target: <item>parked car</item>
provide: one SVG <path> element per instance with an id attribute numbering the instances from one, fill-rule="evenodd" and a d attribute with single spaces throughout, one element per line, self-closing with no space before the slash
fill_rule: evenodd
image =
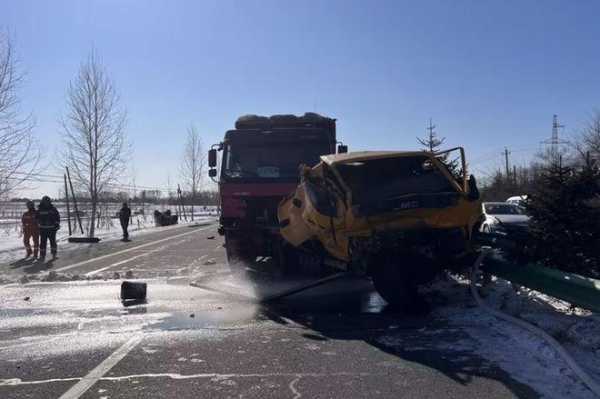
<path id="1" fill-rule="evenodd" d="M 494 232 L 505 232 L 506 228 L 527 230 L 529 219 L 522 207 L 514 203 L 504 202 L 484 202 L 482 206 L 485 219 L 481 226 L 480 230 L 485 233 Z"/>

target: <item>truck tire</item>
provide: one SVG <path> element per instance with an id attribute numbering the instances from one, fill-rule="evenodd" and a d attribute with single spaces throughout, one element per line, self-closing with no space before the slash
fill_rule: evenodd
<path id="1" fill-rule="evenodd" d="M 403 312 L 412 314 L 421 313 L 425 310 L 426 304 L 418 293 L 418 285 L 416 280 L 407 269 L 407 267 L 415 267 L 415 264 L 401 264 L 397 254 L 382 258 L 372 270 L 371 275 L 374 286 L 381 297 L 393 308 Z"/>

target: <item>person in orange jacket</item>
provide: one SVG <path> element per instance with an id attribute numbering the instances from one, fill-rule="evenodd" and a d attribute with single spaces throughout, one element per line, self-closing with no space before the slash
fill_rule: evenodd
<path id="1" fill-rule="evenodd" d="M 27 201 L 26 205 L 28 210 L 22 215 L 22 220 L 23 240 L 26 251 L 26 258 L 31 256 L 33 252 L 34 260 L 38 257 L 39 243 L 39 227 L 37 219 L 37 212 L 33 201 Z M 33 241 L 33 251 L 32 250 L 30 241 Z"/>

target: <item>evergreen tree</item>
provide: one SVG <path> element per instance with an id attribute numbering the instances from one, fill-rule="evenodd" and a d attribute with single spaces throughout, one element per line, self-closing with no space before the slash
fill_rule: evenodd
<path id="1" fill-rule="evenodd" d="M 534 185 L 526 204 L 526 209 L 531 218 L 531 237 L 536 259 L 542 261 L 548 265 L 559 267 L 564 270 L 595 277 L 600 276 L 600 207 L 598 203 L 600 196 L 600 170 L 589 158 L 580 166 L 563 165 L 562 156 L 544 167 Z"/>
<path id="2" fill-rule="evenodd" d="M 445 142 L 446 138 L 444 137 L 439 137 L 435 131 L 436 125 L 433 125 L 431 118 L 427 130 L 427 135 L 421 139 L 417 137 L 417 141 L 423 146 L 423 150 L 426 151 L 435 153 L 442 150 L 441 146 Z M 448 154 L 437 157 L 441 162 L 445 164 L 451 174 L 458 180 L 462 180 L 463 176 L 463 172 L 460 161 L 456 159 L 449 159 Z"/>
<path id="3" fill-rule="evenodd" d="M 444 143 L 445 137 L 440 138 L 435 131 L 436 126 L 432 124 L 432 120 L 430 118 L 429 122 L 429 126 L 427 128 L 428 133 L 426 137 L 422 138 L 417 138 L 418 142 L 423 146 L 425 151 L 436 152 L 440 150 L 440 146 Z"/>

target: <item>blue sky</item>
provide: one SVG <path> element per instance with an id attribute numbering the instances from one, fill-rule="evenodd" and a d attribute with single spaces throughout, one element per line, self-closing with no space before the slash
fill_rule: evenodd
<path id="1" fill-rule="evenodd" d="M 116 82 L 129 115 L 127 133 L 135 148 L 131 162 L 135 169 L 137 185 L 166 187 L 168 174 L 174 184 L 178 179 L 178 167 L 187 125 L 194 122 L 207 146 L 219 141 L 238 115 L 249 113 L 263 114 L 317 112 L 337 118 L 339 137 L 353 149 L 417 149 L 416 136 L 423 136 L 430 116 L 449 146 L 464 145 L 475 173 L 487 173 L 502 165 L 501 151 L 506 146 L 513 151 L 513 160 L 520 165 L 540 148 L 540 142 L 550 136 L 552 116 L 555 112 L 566 126 L 565 134 L 575 134 L 600 104 L 600 23 L 600 2 L 591 1 L 132 1 L 0 1 L 0 25 L 11 33 L 26 80 L 20 91 L 23 109 L 34 113 L 37 120 L 36 132 L 50 155 L 61 146 L 59 118 L 65 111 L 65 88 L 93 47 Z M 56 196 L 56 186 L 42 188 Z"/>

